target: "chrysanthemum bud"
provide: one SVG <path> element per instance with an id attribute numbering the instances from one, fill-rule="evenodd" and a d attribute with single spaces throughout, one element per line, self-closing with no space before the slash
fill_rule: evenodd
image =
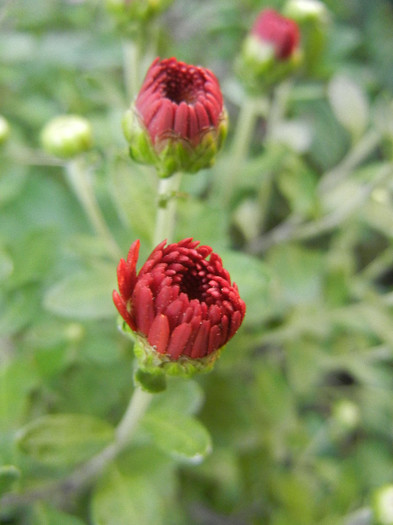
<path id="1" fill-rule="evenodd" d="M 4 117 L 0 115 L 0 145 L 4 143 L 8 138 L 9 137 L 10 129 L 8 122 Z"/>
<path id="2" fill-rule="evenodd" d="M 373 503 L 374 519 L 373 523 L 377 525 L 393 525 L 393 484 L 389 484 L 379 488 L 374 494 Z"/>
<path id="3" fill-rule="evenodd" d="M 55 118 L 46 125 L 43 130 L 41 136 L 42 145 L 47 152 L 61 158 L 69 159 L 90 149 L 92 145 L 92 131 L 89 122 L 85 119 L 76 115 L 63 115 Z"/>
<path id="4" fill-rule="evenodd" d="M 325 47 L 328 25 L 330 20 L 330 16 L 327 8 L 320 0 L 288 0 L 283 9 L 283 13 L 297 23 L 300 27 L 302 38 L 302 47 L 304 63 L 309 72 L 313 71 L 319 64 L 321 55 Z"/>
<path id="5" fill-rule="evenodd" d="M 150 67 L 140 91 L 132 107 L 127 111 L 123 123 L 124 133 L 129 143 L 131 157 L 138 162 L 155 165 L 160 177 L 167 177 L 178 171 L 194 173 L 213 164 L 218 150 L 221 148 L 227 131 L 227 116 L 218 80 L 212 72 L 207 69 L 178 62 L 175 58 L 165 59 L 161 61 L 157 58 Z"/>
<path id="6" fill-rule="evenodd" d="M 113 291 L 113 300 L 120 314 L 137 339 L 136 352 L 140 368 L 148 371 L 163 370 L 171 374 L 188 374 L 209 369 L 218 355 L 218 350 L 226 344 L 237 331 L 243 321 L 246 307 L 238 292 L 236 284 L 231 282 L 229 274 L 223 267 L 221 258 L 207 246 L 200 246 L 198 242 L 190 238 L 165 246 L 166 240 L 159 244 L 153 251 L 137 275 L 136 268 L 139 250 L 139 241 L 133 242 L 126 260 L 121 260 L 117 269 L 119 292 Z"/>
<path id="7" fill-rule="evenodd" d="M 300 59 L 299 43 L 300 37 L 299 29 L 295 21 L 284 17 L 272 9 L 265 9 L 258 16 L 249 34 L 245 39 L 238 65 L 240 78 L 252 87 L 259 89 L 274 84 L 289 75 L 299 63 Z"/>
<path id="8" fill-rule="evenodd" d="M 139 23 L 144 22 L 159 14 L 169 7 L 173 0 L 106 0 L 106 6 L 111 15 L 112 13 L 121 27 L 126 28 L 133 24 L 137 25 Z"/>

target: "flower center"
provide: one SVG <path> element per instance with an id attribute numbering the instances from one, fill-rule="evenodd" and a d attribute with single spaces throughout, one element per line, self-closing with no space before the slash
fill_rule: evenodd
<path id="1" fill-rule="evenodd" d="M 193 67 L 189 68 L 176 64 L 166 69 L 166 77 L 163 83 L 163 95 L 173 102 L 177 104 L 184 102 L 188 104 L 192 104 L 196 102 L 198 96 L 203 89 L 204 83 L 204 79 L 200 72 Z"/>
<path id="2" fill-rule="evenodd" d="M 202 302 L 205 300 L 205 283 L 203 277 L 202 279 L 197 275 L 192 272 L 186 272 L 182 277 L 182 279 L 179 283 L 180 291 L 184 293 L 188 296 L 189 300 L 196 299 Z"/>

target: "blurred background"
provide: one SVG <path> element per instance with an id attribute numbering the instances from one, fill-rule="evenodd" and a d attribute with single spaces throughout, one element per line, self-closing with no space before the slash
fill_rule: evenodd
<path id="1" fill-rule="evenodd" d="M 325 46 L 313 71 L 302 69 L 261 96 L 248 142 L 235 160 L 236 172 L 228 179 L 233 162 L 239 116 L 249 95 L 236 72 L 236 58 L 256 16 L 265 6 L 281 10 L 286 6 L 282 0 L 176 0 L 154 22 L 151 30 L 152 48 L 141 49 L 140 72 L 142 78 L 155 54 L 210 68 L 220 80 L 231 123 L 227 141 L 213 168 L 182 179 L 175 238 L 194 237 L 220 253 L 248 308 L 243 328 L 225 349 L 213 372 L 190 381 L 173 379 L 162 403 L 176 404 L 183 395 L 182 411 L 196 415 L 211 434 L 212 450 L 198 465 L 168 453 L 141 433 L 115 472 L 104 476 L 98 487 L 72 500 L 65 495 L 58 502 L 32 498 L 15 507 L 0 506 L 0 523 L 7 525 L 145 525 L 312 525 L 393 524 L 393 219 L 393 2 L 386 0 L 327 0 L 323 3 L 329 14 Z M 96 234 L 67 181 L 64 161 L 43 152 L 39 138 L 44 125 L 59 114 L 77 114 L 90 121 L 93 132 L 93 146 L 83 159 L 103 216 L 124 257 L 135 238 L 141 239 L 141 261 L 150 253 L 155 216 L 156 175 L 149 168 L 138 166 L 129 158 L 120 122 L 131 101 L 127 77 L 127 40 L 103 2 L 91 0 L 2 0 L 0 7 L 0 113 L 9 122 L 10 134 L 0 147 L 0 483 L 0 491 L 20 493 L 71 472 L 74 455 L 42 459 L 32 444 L 23 451 L 14 441 L 23 426 L 47 414 L 85 414 L 115 425 L 119 421 L 132 391 L 132 346 L 118 331 L 111 297 L 118 258 Z M 222 198 L 223 183 L 231 179 L 230 194 Z"/>

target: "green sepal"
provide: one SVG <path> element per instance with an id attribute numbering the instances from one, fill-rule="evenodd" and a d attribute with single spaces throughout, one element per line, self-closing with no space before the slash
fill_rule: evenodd
<path id="1" fill-rule="evenodd" d="M 171 360 L 170 355 L 158 353 L 147 341 L 143 335 L 133 332 L 129 326 L 123 321 L 119 326 L 120 331 L 127 337 L 134 341 L 134 353 L 137 360 L 139 370 L 146 374 L 156 375 L 165 374 L 173 376 L 190 377 L 198 373 L 203 373 L 211 371 L 217 358 L 218 358 L 222 349 L 220 349 L 202 358 L 192 358 L 185 355 L 180 357 L 176 360 Z M 147 383 L 145 387 L 149 388 Z M 153 382 L 153 378 L 149 378 Z"/>
<path id="2" fill-rule="evenodd" d="M 159 371 L 157 373 L 153 373 L 143 370 L 138 367 L 135 372 L 134 377 L 135 383 L 139 385 L 144 391 L 151 393 L 159 393 L 166 390 L 166 376 L 163 372 Z"/>
<path id="3" fill-rule="evenodd" d="M 187 173 L 195 173 L 203 169 L 211 167 L 214 163 L 217 153 L 222 147 L 227 134 L 228 124 L 228 117 L 225 108 L 222 113 L 217 128 L 210 128 L 201 135 L 199 143 L 195 145 L 175 135 L 157 138 L 155 146 L 151 141 L 148 131 L 141 122 L 134 108 L 132 106 L 125 114 L 122 122 L 124 135 L 129 144 L 130 157 L 137 162 L 155 166 L 159 177 L 166 178 L 180 171 Z"/>

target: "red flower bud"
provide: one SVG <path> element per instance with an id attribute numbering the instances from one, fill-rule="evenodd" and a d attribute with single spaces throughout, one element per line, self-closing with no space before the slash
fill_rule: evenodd
<path id="1" fill-rule="evenodd" d="M 209 166 L 213 163 L 217 151 L 221 146 L 226 135 L 227 117 L 218 80 L 212 72 L 205 68 L 189 65 L 178 61 L 174 58 L 165 59 L 161 61 L 157 58 L 150 67 L 133 107 L 126 115 L 124 126 L 125 135 L 130 144 L 130 154 L 135 160 L 156 165 L 162 177 L 167 176 L 178 170 L 193 172 Z"/>
<path id="2" fill-rule="evenodd" d="M 199 242 L 189 238 L 176 243 L 165 246 L 166 240 L 159 244 L 153 251 L 137 275 L 136 268 L 140 243 L 136 241 L 132 244 L 126 261 L 122 259 L 117 269 L 119 292 L 113 291 L 113 300 L 120 314 L 131 329 L 155 355 L 171 362 L 183 359 L 198 359 L 210 356 L 229 341 L 239 328 L 243 320 L 246 308 L 235 283 L 231 284 L 229 273 L 223 268 L 221 258 L 207 246 L 199 246 Z"/>
<path id="3" fill-rule="evenodd" d="M 275 55 L 278 60 L 285 60 L 289 58 L 297 47 L 299 43 L 300 35 L 297 24 L 293 20 L 284 17 L 272 9 L 265 9 L 260 13 L 255 22 L 250 33 L 261 40 L 270 44 L 274 47 Z"/>

